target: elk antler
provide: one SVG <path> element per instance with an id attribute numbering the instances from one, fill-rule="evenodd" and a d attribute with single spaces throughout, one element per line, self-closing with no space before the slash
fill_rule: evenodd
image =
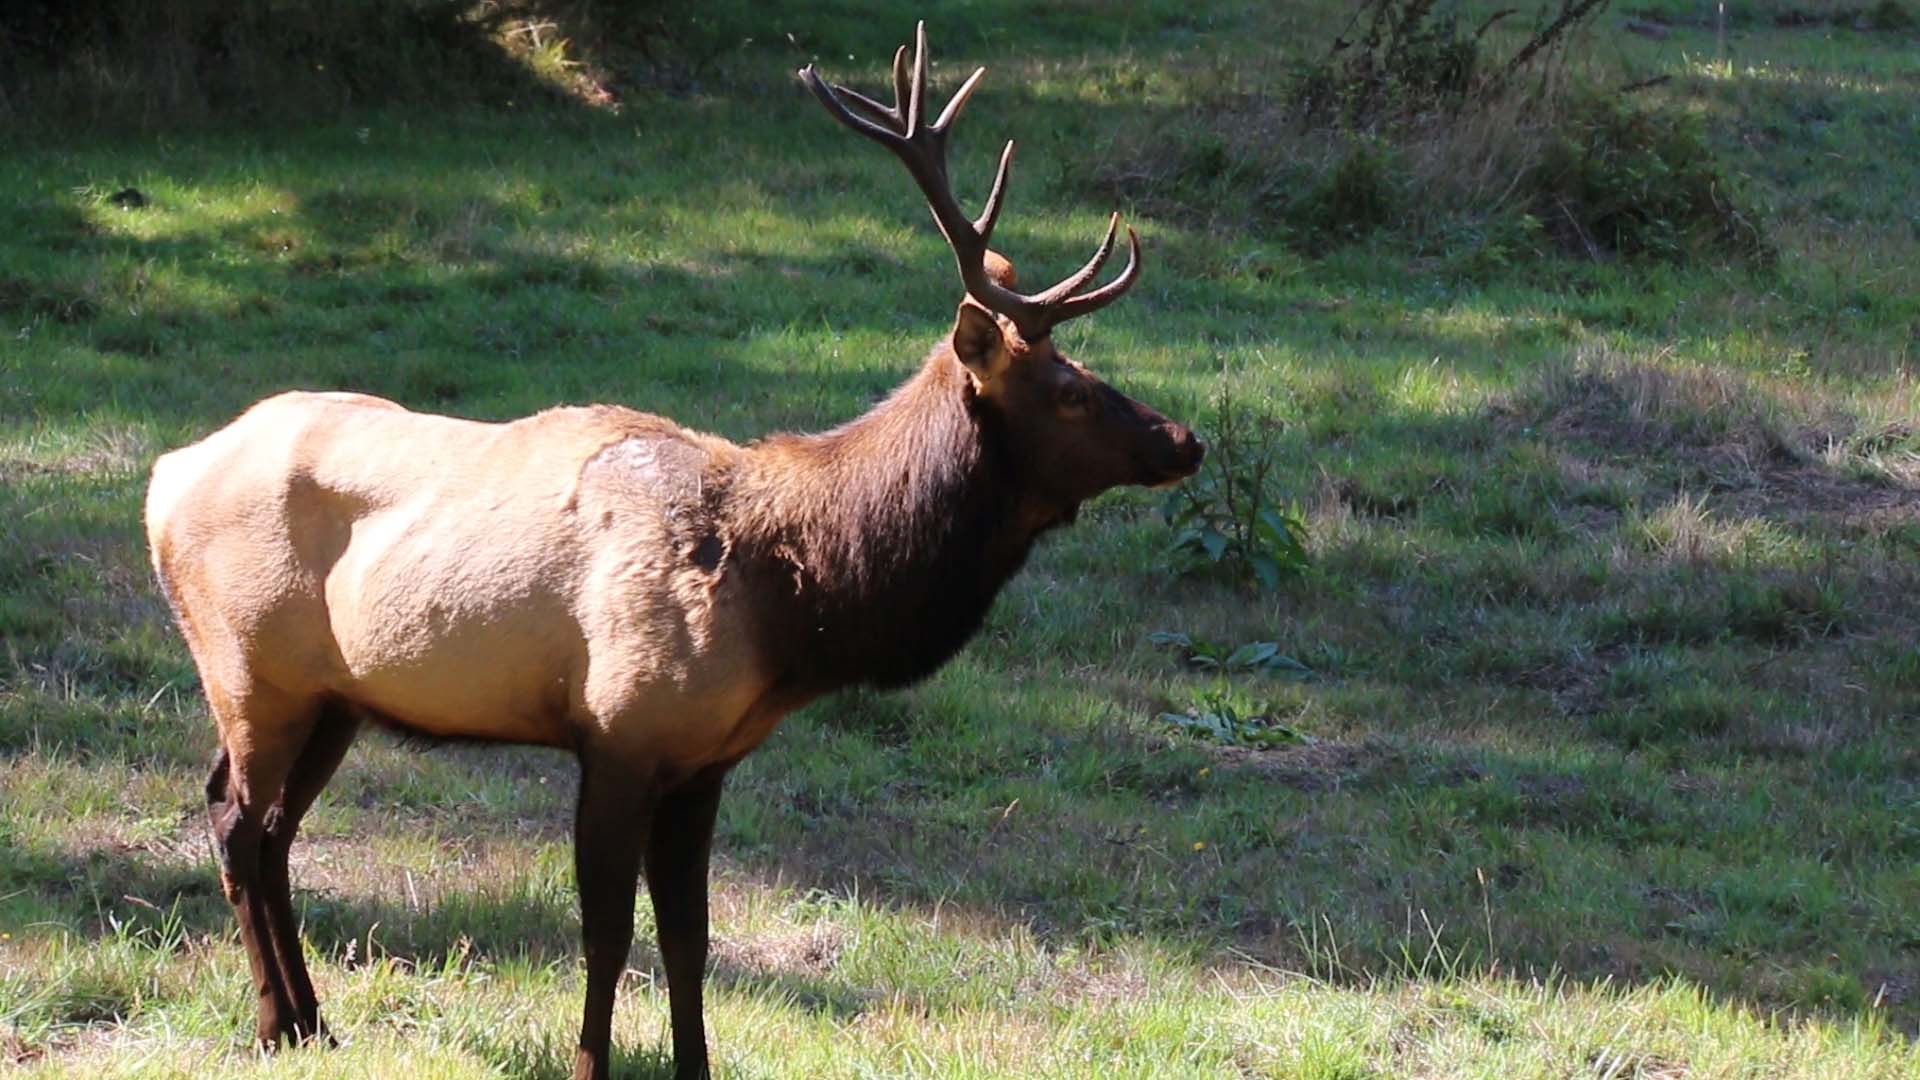
<path id="1" fill-rule="evenodd" d="M 1140 251 L 1134 230 L 1128 226 L 1129 257 L 1122 274 L 1107 284 L 1076 296 L 1074 292 L 1093 280 L 1113 250 L 1121 215 L 1113 213 L 1105 237 L 1090 260 L 1079 270 L 1052 287 L 1032 295 L 1018 293 L 994 280 L 985 269 L 986 245 L 998 217 L 1014 144 L 1006 142 L 986 205 L 979 217 L 969 220 L 953 193 L 947 171 L 946 150 L 947 132 L 986 72 L 979 67 L 955 93 L 933 124 L 925 124 L 926 39 L 923 21 L 917 25 L 913 63 L 909 72 L 904 45 L 896 51 L 893 66 L 895 105 L 888 107 L 853 90 L 823 80 L 811 64 L 798 73 L 805 84 L 840 122 L 886 147 L 902 161 L 922 191 L 954 254 L 968 294 L 983 306 L 1010 319 L 1028 341 L 1040 341 L 1056 324 L 1100 309 L 1127 291 L 1138 277 Z"/>

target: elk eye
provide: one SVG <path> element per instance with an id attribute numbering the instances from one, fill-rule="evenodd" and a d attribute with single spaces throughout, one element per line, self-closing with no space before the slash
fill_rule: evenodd
<path id="1" fill-rule="evenodd" d="M 1069 383 L 1061 389 L 1058 400 L 1062 407 L 1071 408 L 1078 408 L 1084 406 L 1088 400 L 1088 394 L 1085 388 L 1077 383 Z"/>

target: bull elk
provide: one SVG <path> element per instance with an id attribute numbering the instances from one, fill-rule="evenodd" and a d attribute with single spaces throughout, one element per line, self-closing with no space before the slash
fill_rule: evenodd
<path id="1" fill-rule="evenodd" d="M 926 197 L 966 285 L 952 331 L 903 385 L 864 416 L 819 435 L 775 434 L 745 447 L 622 407 L 557 408 L 499 425 L 414 413 L 386 400 L 350 393 L 285 393 L 260 402 L 226 427 L 155 462 L 145 509 L 154 566 L 200 674 L 221 744 L 206 790 L 224 894 L 235 909 L 257 996 L 257 1038 L 266 1046 L 325 1037 L 290 902 L 288 854 L 300 822 L 366 721 L 424 735 L 571 748 L 581 776 L 574 838 L 587 982 L 574 1076 L 607 1077 L 615 986 L 628 958 L 640 869 L 649 883 L 668 988 L 676 1076 L 707 1075 L 701 989 L 708 949 L 707 870 L 722 778 L 795 707 L 852 683 L 899 687 L 932 673 L 976 631 L 993 599 L 1044 531 L 1072 521 L 1081 502 L 1116 485 L 1171 485 L 1196 471 L 1205 449 L 1188 429 L 1114 390 L 1055 349 L 1051 328 L 1120 298 L 1139 276 L 1139 243 L 1129 227 L 1127 267 L 1112 282 L 1088 289 L 1114 247 L 1118 214 L 1089 263 L 1060 283 L 1032 295 L 1016 292 L 1012 267 L 987 248 L 1008 178 L 1009 142 L 982 215 L 969 220 L 949 187 L 945 157 L 948 129 L 984 74 L 976 70 L 931 124 L 925 120 L 926 49 L 922 26 L 910 68 L 903 46 L 894 57 L 892 107 L 802 71 L 799 77 L 837 119 L 896 154 Z"/>

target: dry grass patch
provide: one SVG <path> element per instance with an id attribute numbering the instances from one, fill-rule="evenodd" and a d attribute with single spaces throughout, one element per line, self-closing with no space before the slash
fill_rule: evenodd
<path id="1" fill-rule="evenodd" d="M 1307 527 L 1304 545 L 1314 558 L 1319 559 L 1331 551 L 1358 542 L 1367 529 L 1353 503 L 1361 495 L 1352 481 L 1333 476 L 1323 467 L 1318 472 L 1303 519 Z"/>
<path id="2" fill-rule="evenodd" d="M 108 853 L 140 856 L 147 867 L 188 873 L 204 868 L 211 872 L 214 854 L 203 813 L 188 812 L 175 821 L 151 818 L 89 816 L 68 821 L 60 828 L 60 847 L 68 861 L 79 864 L 91 857 Z M 130 800 L 141 798 L 130 793 Z"/>
<path id="3" fill-rule="evenodd" d="M 143 472 L 159 451 L 151 431 L 126 425 L 104 423 L 87 429 L 84 437 L 69 445 L 61 445 L 42 440 L 16 447 L 15 452 L 0 458 L 0 483 L 11 484 L 20 483 L 34 477 L 79 478 L 102 481 L 124 480 Z"/>
<path id="4" fill-rule="evenodd" d="M 1631 514 L 1624 527 L 1629 538 L 1642 550 L 1667 561 L 1692 564 L 1732 564 L 1766 539 L 1764 523 L 1753 518 L 1721 517 L 1708 508 L 1708 499 L 1682 490 L 1672 500 L 1650 512 Z M 1617 568 L 1630 569 L 1643 561 L 1637 555 L 1616 548 L 1613 561 Z"/>
<path id="5" fill-rule="evenodd" d="M 301 889 L 328 893 L 339 899 L 383 902 L 417 914 L 427 914 L 450 898 L 469 898 L 480 893 L 516 891 L 527 887 L 532 877 L 538 877 L 540 839 L 522 840 L 503 837 L 446 836 L 433 833 L 382 835 L 366 829 L 347 839 L 304 838 L 293 846 L 290 858 L 292 877 Z"/>
<path id="6" fill-rule="evenodd" d="M 1612 450 L 1633 451 L 1654 447 L 1706 449 L 1732 444 L 1762 459 L 1773 453 L 1798 461 L 1810 454 L 1793 434 L 1789 410 L 1760 391 L 1749 376 L 1722 368 L 1683 364 L 1663 357 L 1641 358 L 1598 344 L 1582 347 L 1571 362 L 1545 368 L 1512 402 L 1517 412 L 1553 435 L 1583 439 Z M 1797 389 L 1792 393 L 1804 400 L 1807 392 Z"/>
<path id="7" fill-rule="evenodd" d="M 1746 492 L 1771 516 L 1846 516 L 1866 510 L 1920 500 L 1920 398 L 1903 379 L 1885 388 L 1845 388 L 1822 382 L 1767 377 L 1660 357 L 1631 356 L 1605 346 L 1589 345 L 1567 363 L 1550 367 L 1494 409 L 1530 423 L 1550 436 L 1592 444 L 1618 459 L 1651 457 L 1662 451 L 1685 451 L 1688 467 L 1718 491 Z"/>
<path id="8" fill-rule="evenodd" d="M 830 923 L 816 922 L 809 925 L 758 926 L 742 936 L 720 935 L 712 943 L 714 962 L 756 972 L 815 977 L 830 973 L 848 942 L 848 930 Z"/>

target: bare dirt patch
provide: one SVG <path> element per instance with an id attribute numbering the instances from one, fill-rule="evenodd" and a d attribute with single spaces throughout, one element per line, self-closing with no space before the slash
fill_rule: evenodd
<path id="1" fill-rule="evenodd" d="M 1513 681 L 1517 685 L 1542 691 L 1550 695 L 1561 715 L 1572 717 L 1589 715 L 1601 708 L 1605 700 L 1605 687 L 1613 667 L 1628 655 L 1628 650 L 1616 645 L 1591 651 L 1584 651 L 1564 661 L 1549 663 L 1520 673 Z"/>
<path id="2" fill-rule="evenodd" d="M 1251 769 L 1276 782 L 1310 793 L 1333 792 L 1363 777 L 1375 768 L 1395 757 L 1395 752 L 1382 742 L 1351 743 L 1322 739 L 1311 742 L 1264 749 L 1229 746 L 1210 747 L 1210 754 L 1225 767 Z"/>
<path id="3" fill-rule="evenodd" d="M 1913 1000 L 1920 991 L 1920 970 L 1875 969 L 1867 972 L 1863 984 L 1872 991 L 1877 1006 L 1899 1005 Z"/>
<path id="4" fill-rule="evenodd" d="M 1870 482 L 1836 474 L 1819 466 L 1769 468 L 1759 474 L 1760 482 L 1752 488 L 1724 493 L 1715 502 L 1733 512 L 1789 522 L 1816 520 L 1828 525 L 1866 531 L 1878 531 L 1903 524 L 1920 522 L 1920 490 Z"/>

